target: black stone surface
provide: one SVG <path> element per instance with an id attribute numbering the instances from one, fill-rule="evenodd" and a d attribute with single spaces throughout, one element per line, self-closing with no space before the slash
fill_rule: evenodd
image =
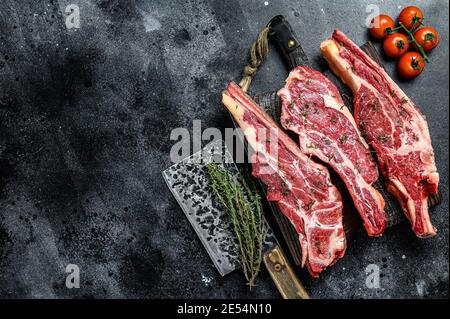
<path id="1" fill-rule="evenodd" d="M 171 165 L 169 152 L 174 142 L 170 140 L 171 129 L 178 127 L 192 128 L 192 120 L 201 119 L 203 127 L 231 127 L 228 115 L 220 103 L 220 93 L 229 81 L 238 79 L 251 42 L 272 16 L 282 14 L 288 18 L 302 41 L 305 51 L 319 70 L 326 66 L 319 52 L 319 43 L 329 36 L 334 28 L 340 28 L 357 43 L 364 43 L 369 37 L 365 26 L 366 6 L 377 1 L 240 1 L 60 0 L 56 1 L 5 0 L 0 5 L 0 298 L 33 297 L 60 298 L 83 297 L 110 298 L 186 297 L 225 298 L 250 297 L 279 298 L 278 293 L 265 272 L 261 276 L 258 287 L 249 293 L 240 271 L 221 279 L 163 181 L 161 171 Z M 387 61 L 388 71 L 427 116 L 440 174 L 444 202 L 432 211 L 432 221 L 438 229 L 437 237 L 421 240 L 416 238 L 406 223 L 389 230 L 381 239 L 362 237 L 350 242 L 346 257 L 316 281 L 311 280 L 303 269 L 298 273 L 315 298 L 415 298 L 448 297 L 448 136 L 449 130 L 448 1 L 402 1 L 379 1 L 381 11 L 396 16 L 403 6 L 415 3 L 422 7 L 429 23 L 441 32 L 441 46 L 431 54 L 432 62 L 421 76 L 411 81 L 398 80 L 393 61 Z M 271 91 L 282 85 L 286 72 L 277 54 L 273 51 L 252 86 L 254 92 Z M 72 2 L 80 7 L 81 29 L 69 31 L 65 25 L 65 7 Z M 367 289 L 365 269 L 370 264 L 378 264 L 382 273 L 380 289 Z M 81 289 L 67 289 L 65 267 L 69 264 L 79 265 L 81 273 Z"/>

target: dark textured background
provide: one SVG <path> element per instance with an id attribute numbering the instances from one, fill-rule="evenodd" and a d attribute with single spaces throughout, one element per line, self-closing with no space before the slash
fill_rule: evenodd
<path id="1" fill-rule="evenodd" d="M 230 80 L 238 78 L 250 44 L 260 29 L 276 14 L 284 14 L 294 27 L 315 67 L 321 69 L 325 65 L 319 53 L 319 45 L 337 26 L 358 44 L 367 41 L 367 31 L 364 25 L 366 4 L 377 1 L 267 1 L 208 1 L 96 0 L 23 1 L 1 0 L 0 8 L 0 297 L 131 297 L 170 297 L 280 297 L 265 273 L 256 289 L 249 294 L 240 271 L 221 279 L 163 181 L 160 172 L 171 165 L 168 153 L 173 143 L 169 138 L 171 128 L 192 126 L 192 119 L 201 119 L 204 126 L 230 127 L 229 117 L 220 104 L 220 92 Z M 384 237 L 375 239 L 363 237 L 350 243 L 346 258 L 313 282 L 303 270 L 299 273 L 314 297 L 349 298 L 448 297 L 448 128 L 449 86 L 448 70 L 448 0 L 436 1 L 387 1 L 379 3 L 383 11 L 395 16 L 406 4 L 417 3 L 423 8 L 429 23 L 440 31 L 443 43 L 431 55 L 432 62 L 421 77 L 409 82 L 401 81 L 400 85 L 427 115 L 436 155 L 444 201 L 432 214 L 432 219 L 439 232 L 435 238 L 420 240 L 414 237 L 407 223 L 387 231 Z M 286 73 L 277 54 L 273 52 L 252 86 L 254 93 L 280 88 Z M 81 10 L 81 29 L 67 30 L 64 23 L 64 7 L 70 3 L 78 4 Z M 381 289 L 371 290 L 365 287 L 365 267 L 372 262 L 382 268 Z M 81 267 L 81 288 L 69 290 L 65 286 L 65 268 L 71 262 Z M 397 79 L 392 61 L 387 70 Z"/>

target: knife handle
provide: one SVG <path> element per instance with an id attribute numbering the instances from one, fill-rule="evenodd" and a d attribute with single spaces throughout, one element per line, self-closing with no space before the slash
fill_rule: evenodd
<path id="1" fill-rule="evenodd" d="M 281 15 L 278 15 L 271 20 L 268 25 L 270 28 L 270 36 L 272 40 L 275 40 L 276 44 L 288 66 L 289 70 L 290 70 L 298 66 L 309 66 L 309 61 L 306 54 L 303 50 L 297 37 L 291 26 L 285 17 Z"/>
<path id="2" fill-rule="evenodd" d="M 264 263 L 274 283 L 284 299 L 310 299 L 309 293 L 306 290 L 295 273 L 292 267 L 289 263 L 280 246 L 277 244 L 265 253 L 263 257 Z"/>

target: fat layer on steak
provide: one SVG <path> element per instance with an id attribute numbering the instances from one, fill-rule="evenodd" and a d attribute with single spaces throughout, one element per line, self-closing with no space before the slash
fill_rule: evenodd
<path id="1" fill-rule="evenodd" d="M 237 84 L 231 83 L 223 94 L 222 100 L 224 104 L 243 131 L 248 143 L 254 151 L 252 162 L 252 174 L 261 180 L 267 187 L 267 200 L 276 202 L 281 211 L 293 224 L 298 234 L 302 250 L 302 266 L 306 265 L 311 275 L 317 277 L 326 268 L 332 265 L 345 254 L 346 244 L 342 221 L 342 202 L 340 193 L 335 186 L 331 184 L 329 173 L 326 167 L 312 161 L 299 148 L 251 98 L 243 92 Z"/>
<path id="2" fill-rule="evenodd" d="M 426 120 L 417 107 L 382 68 L 378 65 L 355 44 L 340 31 L 336 29 L 331 38 L 321 43 L 321 50 L 334 73 L 338 75 L 351 89 L 354 95 L 355 120 L 366 140 L 374 149 L 389 190 L 399 201 L 417 236 L 422 237 L 432 236 L 436 234 L 436 230 L 431 223 L 429 215 L 427 202 L 429 194 L 437 192 L 439 179 L 435 163 L 433 150 Z"/>
<path id="3" fill-rule="evenodd" d="M 353 117 L 345 105 L 336 86 L 326 77 L 321 73 L 306 67 L 298 67 L 291 71 L 284 87 L 278 93 L 282 100 L 282 109 L 281 122 L 283 127 L 294 132 L 299 135 L 300 147 L 305 154 L 312 155 L 329 164 L 340 176 L 345 183 L 364 223 L 365 228 L 370 236 L 379 236 L 383 233 L 386 223 L 387 217 L 384 211 L 384 200 L 379 192 L 370 185 L 378 179 L 378 169 L 368 146 L 360 134 Z"/>

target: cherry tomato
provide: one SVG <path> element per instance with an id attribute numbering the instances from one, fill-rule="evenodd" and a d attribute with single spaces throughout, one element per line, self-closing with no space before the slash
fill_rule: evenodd
<path id="1" fill-rule="evenodd" d="M 425 62 L 423 58 L 419 53 L 415 52 L 408 52 L 401 57 L 398 63 L 398 70 L 401 76 L 408 78 L 412 78 L 417 76 L 422 73 L 425 67 Z"/>
<path id="2" fill-rule="evenodd" d="M 411 30 L 414 26 L 414 29 L 420 26 L 420 24 L 423 20 L 423 13 L 420 8 L 419 8 L 415 6 L 409 6 L 404 8 L 401 12 L 399 16 L 399 22 L 400 22 L 409 30 Z"/>
<path id="3" fill-rule="evenodd" d="M 435 48 L 439 43 L 440 42 L 440 38 L 439 34 L 436 29 L 435 29 L 431 27 L 425 27 L 418 30 L 414 33 L 414 37 L 418 44 L 422 46 L 425 52 L 428 52 Z M 417 50 L 417 47 L 415 43 L 414 42 L 414 46 Z"/>
<path id="4" fill-rule="evenodd" d="M 383 14 L 376 17 L 371 21 L 370 28 L 370 32 L 372 36 L 378 39 L 385 39 L 395 27 L 395 24 L 391 17 Z"/>
<path id="5" fill-rule="evenodd" d="M 396 58 L 401 56 L 407 52 L 409 48 L 409 42 L 407 37 L 403 34 L 399 33 L 396 33 L 389 36 L 384 40 L 383 47 L 384 51 L 389 57 Z"/>

